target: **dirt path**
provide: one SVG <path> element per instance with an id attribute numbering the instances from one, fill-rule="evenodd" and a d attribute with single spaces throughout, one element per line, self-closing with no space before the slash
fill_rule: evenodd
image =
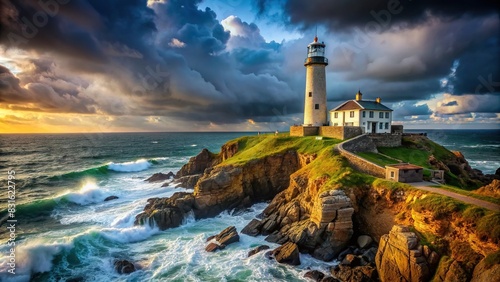
<path id="1" fill-rule="evenodd" d="M 435 193 L 450 197 L 466 203 L 471 204 L 487 209 L 495 211 L 500 211 L 500 205 L 499 205 L 486 201 L 463 195 L 456 193 L 437 187 L 431 187 L 428 185 L 436 185 L 431 182 L 420 182 L 416 183 L 408 183 L 418 189 Z"/>

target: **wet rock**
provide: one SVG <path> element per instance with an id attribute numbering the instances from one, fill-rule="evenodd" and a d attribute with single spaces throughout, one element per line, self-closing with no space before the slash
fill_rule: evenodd
<path id="1" fill-rule="evenodd" d="M 119 198 L 119 197 L 112 195 L 114 196 L 109 196 L 104 199 L 104 201 L 109 201 L 114 200 Z"/>
<path id="2" fill-rule="evenodd" d="M 266 250 L 270 248 L 269 246 L 265 245 L 261 245 L 255 248 L 250 251 L 249 250 L 248 257 L 249 257 L 254 255 L 264 250 Z"/>
<path id="3" fill-rule="evenodd" d="M 343 265 L 345 265 L 349 266 L 354 267 L 359 265 L 359 259 L 356 255 L 352 254 L 348 254 L 343 260 L 341 263 Z"/>
<path id="4" fill-rule="evenodd" d="M 197 174 L 193 175 L 189 175 L 181 177 L 175 180 L 173 184 L 175 187 L 180 187 L 188 189 L 193 189 L 200 178 L 201 178 L 202 174 Z M 172 184 L 169 183 L 165 183 L 161 186 L 164 187 L 166 187 Z"/>
<path id="5" fill-rule="evenodd" d="M 262 222 L 256 219 L 252 219 L 241 231 L 241 233 L 249 235 L 254 237 L 260 234 L 260 231 L 262 226 Z"/>
<path id="6" fill-rule="evenodd" d="M 294 265 L 300 265 L 300 259 L 298 245 L 292 242 L 288 242 L 283 245 L 273 250 L 273 255 L 277 262 L 285 264 Z"/>
<path id="7" fill-rule="evenodd" d="M 325 275 L 321 272 L 317 270 L 311 270 L 313 271 L 309 271 L 304 274 L 304 277 L 307 278 L 311 279 L 311 280 L 319 282 L 320 281 L 324 278 Z"/>
<path id="8" fill-rule="evenodd" d="M 210 252 L 214 252 L 221 249 L 223 249 L 226 247 L 223 245 L 221 245 L 214 242 L 210 242 L 205 248 L 205 251 Z"/>
<path id="9" fill-rule="evenodd" d="M 371 264 L 375 264 L 375 259 L 377 251 L 377 248 L 375 247 L 373 247 L 369 249 L 362 254 L 362 258 L 368 263 Z"/>
<path id="10" fill-rule="evenodd" d="M 174 175 L 172 172 L 170 172 L 166 174 L 159 172 L 161 173 L 156 173 L 151 176 L 144 181 L 153 182 L 155 182 L 167 180 L 175 176 Z"/>
<path id="11" fill-rule="evenodd" d="M 333 277 L 329 276 L 324 278 L 320 281 L 323 282 L 340 282 L 339 280 Z"/>
<path id="12" fill-rule="evenodd" d="M 349 247 L 340 253 L 337 258 L 340 262 L 341 261 L 345 258 L 347 254 L 351 254 L 353 253 L 355 248 L 353 246 L 349 246 Z"/>
<path id="13" fill-rule="evenodd" d="M 358 247 L 359 246 L 361 248 L 365 248 L 369 246 L 373 241 L 373 240 L 370 236 L 366 235 L 362 235 L 357 238 Z"/>
<path id="14" fill-rule="evenodd" d="M 136 270 L 134 264 L 127 260 L 116 260 L 114 263 L 114 268 L 117 273 L 122 274 L 128 274 L 133 272 Z"/>
<path id="15" fill-rule="evenodd" d="M 214 239 L 221 244 L 226 245 L 226 246 L 230 244 L 235 242 L 239 242 L 239 236 L 235 227 L 236 226 L 231 226 L 229 227 L 228 227 L 222 231 L 217 235 L 216 235 Z"/>

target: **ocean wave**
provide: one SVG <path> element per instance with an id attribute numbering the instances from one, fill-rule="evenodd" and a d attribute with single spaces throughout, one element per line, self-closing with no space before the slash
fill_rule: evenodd
<path id="1" fill-rule="evenodd" d="M 475 145 L 464 145 L 460 147 L 469 148 L 500 148 L 500 144 L 477 144 Z"/>
<path id="2" fill-rule="evenodd" d="M 69 192 L 63 195 L 58 197 L 59 199 L 71 202 L 80 205 L 86 205 L 94 203 L 103 202 L 108 195 L 101 190 L 94 182 L 89 182 L 85 183 L 78 191 L 74 192 Z"/>
<path id="3" fill-rule="evenodd" d="M 107 164 L 108 169 L 113 171 L 120 172 L 136 172 L 146 170 L 151 167 L 152 163 L 148 160 L 144 159 L 134 161 L 121 163 L 116 163 L 110 162 L 112 163 Z"/>
<path id="4" fill-rule="evenodd" d="M 77 171 L 68 172 L 60 175 L 51 176 L 49 179 L 53 181 L 64 179 L 76 179 L 84 177 L 99 177 L 107 174 L 111 171 L 112 172 L 137 172 L 149 169 L 151 166 L 160 164 L 164 161 L 170 159 L 168 158 L 159 157 L 159 158 L 144 159 L 140 159 L 135 161 L 124 162 L 120 163 L 110 162 L 109 163 L 83 170 Z"/>

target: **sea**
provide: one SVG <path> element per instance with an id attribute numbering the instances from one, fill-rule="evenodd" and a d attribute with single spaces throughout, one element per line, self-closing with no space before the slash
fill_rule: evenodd
<path id="1" fill-rule="evenodd" d="M 326 263 L 301 253 L 301 265 L 296 267 L 279 264 L 266 258 L 263 252 L 248 258 L 247 252 L 258 245 L 266 244 L 273 248 L 278 246 L 265 241 L 263 236 L 253 237 L 240 233 L 240 242 L 229 245 L 222 251 L 208 253 L 204 250 L 207 238 L 234 224 L 239 232 L 248 222 L 262 212 L 268 203 L 258 203 L 244 211 L 226 211 L 213 218 L 197 220 L 187 217 L 180 227 L 162 231 L 154 226 L 137 226 L 133 224 L 136 215 L 143 210 L 148 198 L 169 196 L 176 192 L 190 191 L 170 184 L 163 188 L 161 183 L 150 183 L 144 180 L 156 172 L 174 172 L 204 148 L 217 152 L 226 141 L 245 135 L 257 135 L 253 132 L 231 133 L 103 133 L 81 134 L 24 134 L 0 135 L 0 219 L 0 281 L 307 281 L 303 276 L 310 268 L 325 272 L 337 262 Z M 428 137 L 450 149 L 461 151 L 472 166 L 486 173 L 493 173 L 500 165 L 500 130 L 442 131 L 422 130 Z M 122 276 L 114 270 L 114 260 L 127 259 L 136 265 L 137 271 Z M 116 200 L 104 201 L 107 196 L 118 196 Z"/>

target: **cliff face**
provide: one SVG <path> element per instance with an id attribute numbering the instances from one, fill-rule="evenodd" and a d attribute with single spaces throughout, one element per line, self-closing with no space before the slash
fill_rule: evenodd
<path id="1" fill-rule="evenodd" d="M 497 214 L 478 209 L 465 209 L 461 205 L 400 184 L 372 178 L 358 173 L 347 167 L 341 156 L 336 154 L 331 146 L 318 149 L 313 154 L 290 148 L 248 160 L 246 154 L 243 158 L 239 150 L 248 150 L 244 153 L 258 154 L 267 149 L 262 147 L 243 147 L 233 141 L 224 145 L 218 155 L 205 150 L 190 160 L 177 174 L 178 179 L 196 179 L 193 193 L 176 193 L 170 198 L 150 198 L 143 212 L 136 217 L 136 224 L 156 224 L 162 230 L 180 225 L 187 214 L 193 213 L 196 218 L 212 217 L 224 210 L 244 207 L 263 200 L 272 200 L 259 219 L 253 219 L 241 232 L 253 236 L 266 235 L 266 240 L 282 244 L 289 242 L 296 244 L 301 252 L 309 253 L 319 259 L 327 261 L 338 258 L 339 253 L 356 243 L 356 235 L 369 234 L 379 245 L 376 263 L 382 281 L 388 281 L 397 276 L 403 277 L 399 281 L 426 281 L 434 276 L 434 281 L 468 281 L 483 270 L 500 279 L 499 268 L 486 263 L 484 257 L 499 249 L 500 235 L 494 235 L 500 228 L 492 227 L 492 232 L 479 231 L 478 225 L 485 225 L 478 218 L 499 218 Z M 275 138 L 274 143 L 278 146 L 290 140 Z M 397 224 L 411 226 L 412 233 L 405 227 L 392 228 Z M 227 161 L 237 157 L 246 161 L 239 163 Z M 311 142 L 306 148 L 317 145 Z M 444 256 L 438 265 L 439 256 Z"/>
<path id="2" fill-rule="evenodd" d="M 294 151 L 290 151 L 250 161 L 242 165 L 230 165 L 216 166 L 235 154 L 238 149 L 237 144 L 223 145 L 220 155 L 213 154 L 205 149 L 198 155 L 192 158 L 175 176 L 179 179 L 192 179 L 193 176 L 197 178 L 193 193 L 175 193 L 171 198 L 153 198 L 148 200 L 148 204 L 142 213 L 136 216 L 135 224 L 156 224 L 162 230 L 180 225 L 187 214 L 192 212 L 196 218 L 201 218 L 213 216 L 225 210 L 229 209 L 246 207 L 259 201 L 269 200 L 288 186 L 290 175 L 297 170 L 308 160 L 309 156 L 302 156 Z"/>

